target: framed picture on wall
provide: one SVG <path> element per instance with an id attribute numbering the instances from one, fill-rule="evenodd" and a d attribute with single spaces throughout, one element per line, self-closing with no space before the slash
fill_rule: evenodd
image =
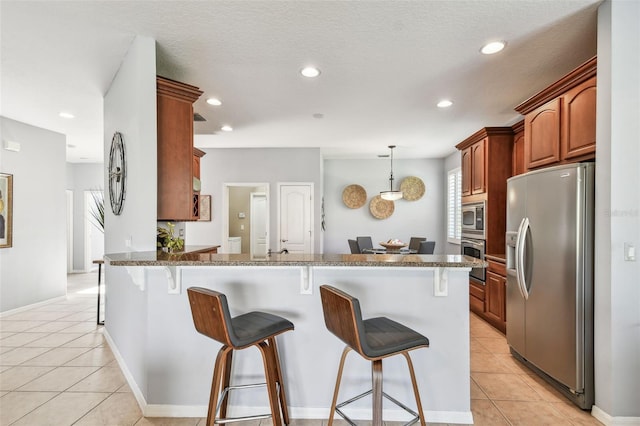
<path id="1" fill-rule="evenodd" d="M 0 173 L 0 248 L 12 247 L 12 208 L 13 176 L 10 174 L 6 174 Z"/>
<path id="2" fill-rule="evenodd" d="M 200 210 L 199 221 L 211 221 L 211 195 L 200 195 Z"/>

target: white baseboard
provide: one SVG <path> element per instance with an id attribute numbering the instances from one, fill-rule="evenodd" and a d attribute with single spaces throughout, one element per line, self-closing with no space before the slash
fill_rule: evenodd
<path id="1" fill-rule="evenodd" d="M 0 313 L 0 318 L 1 318 L 29 310 L 35 308 L 57 302 L 66 300 L 67 296 L 62 296 L 50 299 L 32 304 L 17 308 Z"/>
<path id="2" fill-rule="evenodd" d="M 134 379 L 131 373 L 128 369 L 118 349 L 109 334 L 106 327 L 103 330 L 103 335 L 113 354 L 128 384 L 131 389 L 136 400 L 144 416 L 148 416 L 146 410 L 148 405 L 142 393 Z"/>
<path id="3" fill-rule="evenodd" d="M 208 406 L 204 405 L 199 406 L 158 404 L 148 404 L 125 363 L 115 344 L 105 328 L 103 334 L 135 397 L 142 412 L 145 417 L 207 417 Z M 427 423 L 473 424 L 472 412 L 432 411 L 428 410 L 424 412 Z M 310 408 L 302 407 L 289 407 L 290 417 L 294 419 L 328 419 L 329 407 Z M 228 411 L 229 417 L 238 417 L 270 412 L 270 407 L 229 406 Z M 407 421 L 407 413 L 401 410 L 383 410 L 383 419 L 390 421 Z M 358 420 L 366 420 L 371 419 L 371 409 L 353 409 L 347 414 Z"/>
<path id="4" fill-rule="evenodd" d="M 612 416 L 607 413 L 595 405 L 594 405 L 591 412 L 592 416 L 607 426 L 640 426 L 640 417 L 628 417 Z"/>

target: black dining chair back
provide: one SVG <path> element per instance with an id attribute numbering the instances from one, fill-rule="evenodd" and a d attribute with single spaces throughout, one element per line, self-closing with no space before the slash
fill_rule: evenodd
<path id="1" fill-rule="evenodd" d="M 369 250 L 373 249 L 373 247 L 372 238 L 369 236 L 360 236 L 356 238 L 359 248 L 361 252 L 366 252 L 364 251 Z"/>
<path id="2" fill-rule="evenodd" d="M 432 254 L 434 253 L 435 245 L 436 241 L 421 241 L 420 244 L 418 251 L 418 254 Z"/>
<path id="3" fill-rule="evenodd" d="M 351 254 L 360 254 L 361 252 L 357 241 L 352 239 L 348 239 L 349 246 L 350 248 Z"/>
<path id="4" fill-rule="evenodd" d="M 411 237 L 410 240 L 408 248 L 413 251 L 418 252 L 420 247 L 420 243 L 427 240 L 425 237 Z"/>

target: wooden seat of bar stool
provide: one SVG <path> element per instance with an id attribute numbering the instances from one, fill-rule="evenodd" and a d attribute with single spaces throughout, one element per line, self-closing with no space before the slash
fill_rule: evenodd
<path id="1" fill-rule="evenodd" d="M 206 288 L 192 287 L 187 290 L 195 327 L 198 332 L 223 344 L 216 357 L 207 416 L 207 426 L 216 424 L 271 417 L 274 426 L 279 426 L 283 423 L 290 424 L 282 375 L 275 337 L 279 334 L 294 329 L 294 325 L 286 319 L 269 313 L 254 311 L 231 318 L 227 300 L 224 294 Z M 233 351 L 256 346 L 262 354 L 266 383 L 230 386 L 231 368 Z M 267 386 L 271 413 L 240 417 L 227 418 L 228 395 L 230 390 L 256 387 L 257 386 Z M 220 416 L 216 418 L 219 410 Z"/>
<path id="2" fill-rule="evenodd" d="M 397 322 L 385 317 L 379 317 L 363 320 L 358 299 L 334 287 L 327 285 L 321 285 L 320 290 L 326 328 L 346 344 L 340 362 L 329 419 L 328 426 L 332 425 L 335 411 L 352 425 L 356 424 L 342 412 L 341 408 L 369 394 L 373 394 L 372 415 L 372 426 L 382 426 L 382 400 L 383 396 L 414 416 L 406 425 L 420 421 L 422 426 L 426 425 L 413 366 L 408 352 L 415 349 L 429 346 L 428 338 L 417 332 Z M 418 413 L 383 392 L 382 387 L 383 378 L 382 371 L 382 359 L 395 355 L 403 355 L 407 362 L 413 388 Z M 352 350 L 358 352 L 362 357 L 372 362 L 372 389 L 337 405 L 338 394 L 346 355 Z"/>

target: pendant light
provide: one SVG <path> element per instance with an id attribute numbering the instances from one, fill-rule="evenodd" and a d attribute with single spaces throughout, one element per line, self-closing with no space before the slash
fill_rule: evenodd
<path id="1" fill-rule="evenodd" d="M 385 200 L 393 201 L 401 199 L 403 195 L 401 191 L 394 191 L 393 186 L 394 177 L 393 176 L 393 149 L 397 146 L 393 145 L 389 146 L 391 152 L 390 156 L 391 164 L 390 179 L 389 177 L 390 185 L 390 191 L 381 191 L 380 194 L 381 198 Z"/>

